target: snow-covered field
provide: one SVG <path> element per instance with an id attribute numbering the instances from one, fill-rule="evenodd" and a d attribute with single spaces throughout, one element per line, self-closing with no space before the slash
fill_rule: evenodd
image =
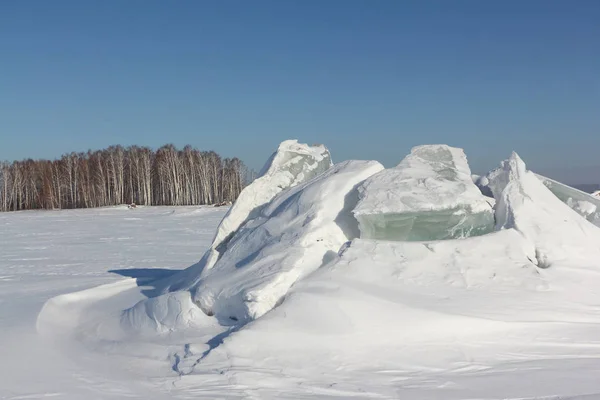
<path id="1" fill-rule="evenodd" d="M 75 303 L 89 312 L 92 305 L 111 293 L 131 292 L 120 302 L 106 307 L 106 313 L 117 312 L 132 305 L 140 298 L 144 298 L 132 277 L 147 278 L 164 276 L 193 264 L 210 244 L 217 226 L 226 211 L 222 208 L 176 207 L 151 207 L 128 210 L 125 206 L 87 210 L 33 211 L 0 214 L 0 399 L 36 399 L 40 398 L 75 399 L 141 398 L 150 399 L 172 398 L 168 393 L 179 378 L 171 369 L 170 349 L 168 345 L 156 352 L 156 360 L 119 350 L 89 346 L 77 339 L 55 337 L 52 332 L 36 331 L 36 321 L 45 301 L 57 296 L 94 288 L 76 295 Z M 61 321 L 75 324 L 81 316 L 74 314 L 74 307 L 64 307 L 54 318 L 57 323 Z"/>
<path id="2" fill-rule="evenodd" d="M 473 183 L 463 150 L 438 145 L 415 148 L 398 167 L 386 170 L 377 161 L 349 161 L 332 165 L 326 147 L 282 142 L 262 173 L 231 209 L 200 207 L 117 209 L 0 213 L 0 397 L 10 399 L 54 398 L 81 399 L 141 398 L 272 399 L 328 398 L 333 399 L 600 399 L 600 235 L 597 200 L 531 173 L 515 153 L 496 169 Z"/>

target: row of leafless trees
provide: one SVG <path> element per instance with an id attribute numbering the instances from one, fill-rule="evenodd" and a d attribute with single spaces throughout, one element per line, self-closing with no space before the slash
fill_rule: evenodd
<path id="1" fill-rule="evenodd" d="M 134 203 L 144 205 L 195 205 L 221 203 L 235 200 L 242 189 L 246 171 L 242 162 L 236 158 L 223 159 L 214 152 L 202 152 L 189 146 L 179 150 L 172 145 L 166 145 L 155 151 L 149 148 L 133 146 L 126 148 L 115 146 L 95 152 L 65 154 L 59 160 L 30 160 L 0 163 L 0 211 L 12 211 L 30 209 L 82 208 Z"/>

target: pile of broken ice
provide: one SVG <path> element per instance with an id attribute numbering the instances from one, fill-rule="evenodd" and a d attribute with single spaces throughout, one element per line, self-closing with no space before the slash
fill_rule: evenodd
<path id="1" fill-rule="evenodd" d="M 163 294 L 125 312 L 122 320 L 130 327 L 149 317 L 156 326 L 173 329 L 173 322 L 165 314 L 194 315 L 181 308 L 196 307 L 222 325 L 239 325 L 258 318 L 278 306 L 295 283 L 327 264 L 342 268 L 360 264 L 365 276 L 372 275 L 368 265 L 378 265 L 378 252 L 386 253 L 385 260 L 393 260 L 399 279 L 450 274 L 448 265 L 458 265 L 456 259 L 461 259 L 462 286 L 483 286 L 515 283 L 539 287 L 538 271 L 566 258 L 573 259 L 585 255 L 585 260 L 600 256 L 600 229 L 591 223 L 600 221 L 600 200 L 562 184 L 527 171 L 525 164 L 515 152 L 495 170 L 474 182 L 463 150 L 444 145 L 427 145 L 416 147 L 394 168 L 386 169 L 377 161 L 347 161 L 332 165 L 329 151 L 323 146 L 308 146 L 292 140 L 282 143 L 267 163 L 259 178 L 245 188 L 220 225 L 213 243 L 200 262 L 166 282 L 162 288 Z M 491 258 L 484 273 L 475 257 L 486 258 L 485 251 Z M 527 278 L 514 279 L 519 273 Z"/>

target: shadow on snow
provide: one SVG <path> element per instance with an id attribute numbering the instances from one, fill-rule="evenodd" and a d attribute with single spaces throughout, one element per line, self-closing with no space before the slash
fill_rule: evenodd
<path id="1" fill-rule="evenodd" d="M 131 269 L 117 269 L 109 270 L 108 272 L 120 275 L 124 277 L 132 278 L 136 279 L 137 286 L 146 288 L 140 291 L 144 295 L 149 298 L 155 297 L 161 295 L 165 286 L 165 280 L 182 271 L 177 269 L 149 268 L 133 268 Z"/>

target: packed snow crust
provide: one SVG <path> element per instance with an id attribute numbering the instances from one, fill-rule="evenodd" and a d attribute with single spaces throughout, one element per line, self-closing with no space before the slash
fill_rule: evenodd
<path id="1" fill-rule="evenodd" d="M 375 239 L 404 240 L 416 241 L 457 238 L 480 235 L 491 232 L 494 226 L 494 220 L 492 206 L 473 183 L 464 150 L 444 145 L 416 146 L 407 157 L 395 168 L 387 169 L 368 179 L 359 188 L 359 201 L 353 212 L 359 222 L 362 237 Z"/>
<path id="2" fill-rule="evenodd" d="M 263 180 L 250 185 L 225 217 L 212 244 L 200 262 L 186 270 L 152 282 L 152 290 L 141 300 L 131 287 L 116 296 L 114 286 L 47 302 L 38 319 L 39 332 L 76 332 L 78 338 L 104 351 L 159 352 L 160 343 L 169 343 L 170 369 L 181 378 L 181 384 L 210 396 L 243 397 L 249 392 L 260 398 L 307 397 L 424 398 L 518 398 L 599 393 L 600 349 L 596 338 L 600 335 L 600 229 L 559 199 L 514 153 L 486 176 L 472 178 L 464 151 L 444 145 L 417 146 L 397 167 L 385 170 L 377 161 L 347 161 L 331 166 L 327 149 L 298 145 L 307 155 L 288 165 L 297 142 L 284 142 L 267 165 Z M 92 322 L 85 318 L 90 308 L 75 299 L 96 298 L 92 309 L 112 309 Z M 68 315 L 79 315 L 86 323 L 70 321 Z M 572 368 L 588 371 L 582 374 L 569 373 Z M 543 386 L 535 384 L 536 379 L 551 383 Z M 216 383 L 215 392 L 203 392 Z M 524 380 L 521 369 L 530 371 Z"/>

